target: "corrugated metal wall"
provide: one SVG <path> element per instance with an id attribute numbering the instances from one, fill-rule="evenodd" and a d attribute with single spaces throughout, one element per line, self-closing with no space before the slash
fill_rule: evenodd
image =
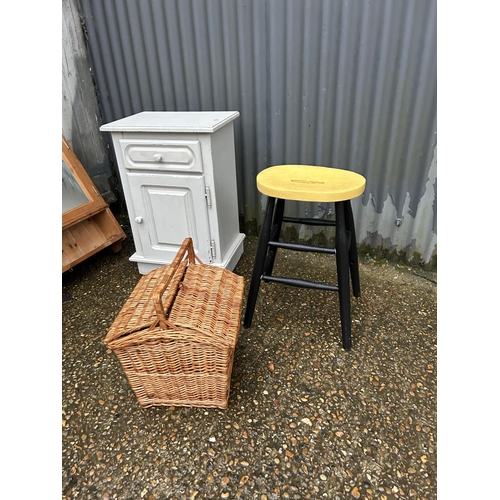
<path id="1" fill-rule="evenodd" d="M 262 222 L 263 201 L 255 186 L 255 174 L 270 165 L 288 163 L 327 165 L 356 171 L 368 178 L 365 194 L 352 203 L 358 227 L 357 242 L 407 255 L 407 259 L 430 263 L 436 252 L 436 0 L 105 0 L 80 0 L 104 122 L 112 121 L 143 110 L 170 111 L 238 110 L 241 114 L 235 125 L 239 206 L 249 232 Z M 332 207 L 298 203 L 290 208 L 291 213 L 327 217 Z M 308 237 L 307 228 L 302 228 L 300 237 Z"/>

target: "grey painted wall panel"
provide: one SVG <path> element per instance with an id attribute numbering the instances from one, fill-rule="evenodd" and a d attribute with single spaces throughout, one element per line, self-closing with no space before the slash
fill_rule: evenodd
<path id="1" fill-rule="evenodd" d="M 269 165 L 288 163 L 316 164 L 344 168 L 359 172 L 367 178 L 367 190 L 353 205 L 358 224 L 358 242 L 406 254 L 406 258 L 419 257 L 427 264 L 436 252 L 436 0 L 252 0 L 106 0 L 80 0 L 89 36 L 89 47 L 105 123 L 144 110 L 238 110 L 241 116 L 235 123 L 235 136 L 239 209 L 249 228 L 262 221 L 263 201 L 255 186 L 255 175 Z M 297 203 L 289 206 L 290 213 L 326 216 L 333 207 Z"/>
<path id="2" fill-rule="evenodd" d="M 109 203 L 117 200 L 110 184 L 113 174 L 107 149 L 99 128 L 100 122 L 98 105 L 83 35 L 78 7 L 75 0 L 63 0 L 62 5 L 62 132 L 72 147 L 82 164 L 93 180 L 105 200 Z"/>

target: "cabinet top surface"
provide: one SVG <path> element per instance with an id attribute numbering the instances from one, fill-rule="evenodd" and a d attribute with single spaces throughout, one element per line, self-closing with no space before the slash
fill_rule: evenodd
<path id="1" fill-rule="evenodd" d="M 189 132 L 212 133 L 238 117 L 240 113 L 236 111 L 194 112 L 156 112 L 146 111 L 129 116 L 124 118 L 104 125 L 100 127 L 101 131 L 116 132 Z"/>

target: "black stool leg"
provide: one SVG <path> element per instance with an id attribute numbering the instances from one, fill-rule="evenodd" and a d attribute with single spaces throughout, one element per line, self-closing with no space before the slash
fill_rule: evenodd
<path id="1" fill-rule="evenodd" d="M 260 231 L 257 250 L 250 285 L 244 320 L 244 327 L 247 328 L 251 326 L 255 306 L 257 298 L 265 262 L 270 234 L 274 208 L 276 198 L 272 197 L 269 197 L 267 203 L 265 214 L 262 226 Z"/>
<path id="2" fill-rule="evenodd" d="M 276 198 L 275 208 L 270 238 L 274 241 L 279 241 L 284 211 L 285 200 L 280 198 Z M 273 268 L 278 248 L 279 247 L 274 247 L 269 252 L 269 264 L 265 266 L 264 274 L 270 276 L 272 275 Z"/>
<path id="3" fill-rule="evenodd" d="M 346 227 L 345 202 L 335 202 L 336 222 L 336 254 L 338 281 L 340 310 L 343 349 L 348 350 L 351 348 L 351 326 L 350 303 L 349 268 L 349 260 L 348 239 Z"/>
<path id="4" fill-rule="evenodd" d="M 353 294 L 356 297 L 360 297 L 360 286 L 359 271 L 356 238 L 355 228 L 352 207 L 349 199 L 345 204 L 346 228 L 350 235 L 349 258 L 349 264 L 352 284 Z"/>

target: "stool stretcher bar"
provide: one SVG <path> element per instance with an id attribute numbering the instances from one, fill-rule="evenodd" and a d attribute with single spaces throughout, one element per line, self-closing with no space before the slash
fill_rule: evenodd
<path id="1" fill-rule="evenodd" d="M 307 280 L 298 279 L 294 278 L 289 278 L 263 275 L 261 278 L 264 282 L 275 282 L 288 285 L 297 287 L 323 290 L 332 291 L 337 291 L 339 290 L 338 286 L 320 283 Z"/>
<path id="2" fill-rule="evenodd" d="M 336 248 L 330 248 L 307 245 L 295 243 L 279 242 L 275 241 L 269 241 L 268 246 L 272 247 L 283 248 L 295 251 L 310 252 L 332 254 L 336 254 Z"/>
<path id="3" fill-rule="evenodd" d="M 282 220 L 283 222 L 303 224 L 307 225 L 318 226 L 336 226 L 336 221 L 322 219 L 308 218 L 299 218 L 287 217 L 283 217 Z"/>

